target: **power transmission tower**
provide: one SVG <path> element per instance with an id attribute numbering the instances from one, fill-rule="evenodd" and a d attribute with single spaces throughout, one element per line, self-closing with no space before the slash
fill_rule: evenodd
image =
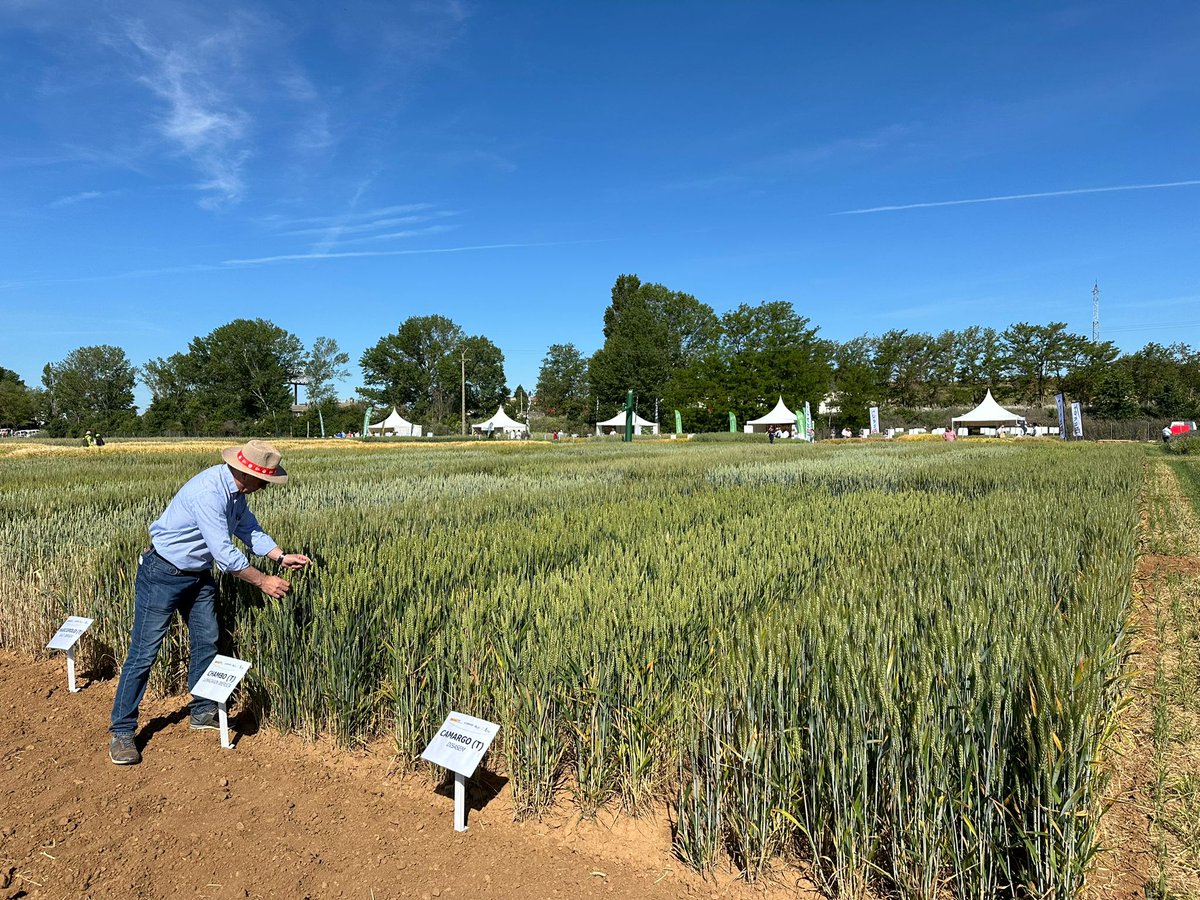
<path id="1" fill-rule="evenodd" d="M 1093 301 L 1092 342 L 1099 343 L 1099 333 L 1100 323 L 1099 314 L 1100 292 L 1097 281 L 1094 285 L 1092 293 Z"/>

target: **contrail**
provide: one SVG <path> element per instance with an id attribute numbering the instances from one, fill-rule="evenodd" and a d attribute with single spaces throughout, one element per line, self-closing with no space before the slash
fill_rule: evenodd
<path id="1" fill-rule="evenodd" d="M 311 252 L 242 259 L 228 259 L 221 262 L 220 267 L 242 267 L 308 260 L 341 259 L 455 253 L 475 251 L 520 248 L 535 248 L 599 242 L 605 239 L 577 240 L 519 243 L 509 243 L 435 248 L 365 251 Z"/>
<path id="2" fill-rule="evenodd" d="M 978 198 L 884 206 L 835 212 L 831 215 L 850 215 L 974 204 L 1088 194 L 1112 192 L 1144 190 L 1200 185 L 1200 180 L 1187 180 L 1165 183 L 1140 184 L 1006 195 Z"/>

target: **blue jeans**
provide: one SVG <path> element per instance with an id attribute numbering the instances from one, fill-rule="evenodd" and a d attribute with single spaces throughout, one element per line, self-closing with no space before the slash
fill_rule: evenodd
<path id="1" fill-rule="evenodd" d="M 109 731 L 115 735 L 133 735 L 137 730 L 138 709 L 147 687 L 150 670 L 156 659 L 173 615 L 178 611 L 188 628 L 190 647 L 188 681 L 189 689 L 194 687 L 217 653 L 218 629 L 215 607 L 216 586 L 211 571 L 187 572 L 177 569 L 152 551 L 146 551 L 139 560 L 135 586 L 135 615 L 129 650 L 120 674 Z M 190 713 L 195 716 L 216 708 L 213 701 L 194 697 Z"/>

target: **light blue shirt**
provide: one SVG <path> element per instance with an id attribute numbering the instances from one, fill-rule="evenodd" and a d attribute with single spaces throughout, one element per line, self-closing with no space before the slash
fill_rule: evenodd
<path id="1" fill-rule="evenodd" d="M 257 555 L 264 556 L 277 547 L 276 542 L 262 530 L 225 462 L 206 469 L 189 480 L 177 493 L 161 516 L 148 527 L 155 550 L 176 568 L 187 571 L 206 570 L 215 562 L 221 571 L 239 571 L 250 566 L 247 556 L 232 543 L 235 535 Z"/>

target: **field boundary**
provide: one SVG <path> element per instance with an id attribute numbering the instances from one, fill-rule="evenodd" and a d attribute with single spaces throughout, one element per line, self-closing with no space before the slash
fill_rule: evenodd
<path id="1" fill-rule="evenodd" d="M 1195 496 L 1187 497 L 1176 462 L 1153 458 L 1147 461 L 1138 552 L 1134 575 L 1131 631 L 1135 637 L 1127 673 L 1129 687 L 1120 725 L 1110 745 L 1106 765 L 1110 768 L 1109 809 L 1101 828 L 1102 851 L 1097 855 L 1087 894 L 1092 899 L 1140 896 L 1162 900 L 1185 900 L 1200 896 L 1200 718 L 1195 709 L 1196 688 L 1200 686 L 1200 612 L 1195 599 L 1200 592 L 1200 523 Z"/>

